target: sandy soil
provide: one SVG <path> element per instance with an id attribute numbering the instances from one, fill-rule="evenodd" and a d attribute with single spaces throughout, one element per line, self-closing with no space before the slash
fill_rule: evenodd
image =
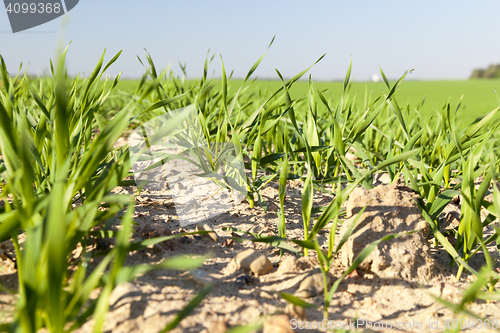
<path id="1" fill-rule="evenodd" d="M 188 302 L 206 281 L 214 283 L 210 295 L 172 332 L 194 332 L 221 333 L 233 326 L 265 320 L 264 332 L 293 332 L 289 321 L 294 319 L 303 323 L 323 321 L 322 310 L 308 309 L 304 318 L 297 318 L 277 292 L 295 293 L 307 274 L 319 266 L 314 251 L 310 251 L 308 258 L 288 252 L 280 259 L 279 250 L 261 243 L 234 241 L 232 237 L 249 238 L 245 233 L 222 231 L 222 227 L 231 227 L 264 235 L 276 235 L 278 200 L 278 183 L 272 182 L 261 192 L 269 208 L 266 213 L 259 207 L 252 209 L 244 201 L 223 214 L 210 218 L 209 222 L 218 235 L 218 242 L 207 236 L 187 236 L 156 245 L 147 249 L 130 253 L 125 264 L 158 263 L 171 256 L 183 254 L 210 255 L 204 266 L 193 272 L 184 272 L 161 270 L 146 274 L 129 283 L 118 286 L 113 293 L 110 301 L 111 305 L 104 328 L 104 332 L 159 332 Z M 407 278 L 382 276 L 369 271 L 358 270 L 343 281 L 334 296 L 329 311 L 330 328 L 358 319 L 375 323 L 370 331 L 361 326 L 359 331 L 392 332 L 375 324 L 407 325 L 401 332 L 442 332 L 446 322 L 454 320 L 453 312 L 436 301 L 431 295 L 440 296 L 453 302 L 459 302 L 462 293 L 474 278 L 465 271 L 459 282 L 454 278 L 458 267 L 449 268 L 446 250 L 434 248 L 433 239 L 427 238 L 429 253 L 435 269 L 429 276 L 419 275 Z M 144 190 L 137 198 L 134 220 L 138 224 L 133 235 L 135 240 L 196 230 L 194 224 L 181 227 L 172 198 L 167 188 L 157 190 Z M 301 184 L 297 181 L 288 181 L 286 203 L 287 238 L 303 239 L 303 224 L 301 214 Z M 235 255 L 250 248 L 266 256 L 273 265 L 272 272 L 259 276 L 243 270 L 232 272 L 226 268 Z M 469 310 L 483 318 L 500 320 L 500 303 L 479 301 L 469 306 Z M 12 263 L 4 255 L 0 272 L 1 283 L 15 288 L 17 277 Z M 8 319 L 15 297 L 0 293 L 1 320 Z M 346 270 L 339 255 L 331 270 L 332 282 Z M 314 206 L 325 206 L 333 199 L 332 195 L 315 193 Z M 319 233 L 320 246 L 328 248 L 328 228 Z M 470 260 L 471 266 L 478 268 L 485 262 L 481 253 Z M 324 294 L 320 294 L 306 300 L 319 306 L 324 305 Z M 329 331 L 323 327 L 296 329 L 300 332 L 320 332 Z M 135 187 L 120 187 L 114 192 L 133 194 Z M 498 269 L 500 261 L 493 242 L 490 248 Z M 94 324 L 90 321 L 76 332 L 90 332 Z M 8 242 L 3 243 L 4 253 L 14 256 Z M 460 210 L 459 205 L 449 205 L 447 212 Z M 453 226 L 453 214 L 449 214 L 449 225 Z M 481 332 L 485 329 L 474 329 L 470 332 Z M 486 232 L 492 233 L 491 227 Z"/>

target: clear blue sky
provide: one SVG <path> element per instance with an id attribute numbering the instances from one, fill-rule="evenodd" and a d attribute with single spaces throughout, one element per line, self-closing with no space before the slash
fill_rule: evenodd
<path id="1" fill-rule="evenodd" d="M 144 56 L 144 47 L 149 51 L 158 68 L 163 68 L 172 63 L 174 71 L 180 75 L 178 61 L 187 62 L 188 77 L 201 76 L 207 51 L 216 54 L 210 72 L 220 76 L 220 53 L 229 72 L 235 68 L 235 77 L 243 77 L 252 65 L 266 49 L 274 34 L 277 38 L 256 73 L 261 78 L 277 78 L 274 69 L 278 68 L 285 77 L 290 77 L 309 66 L 325 52 L 327 56 L 311 70 L 313 80 L 343 79 L 352 54 L 353 62 L 352 78 L 356 80 L 370 80 L 381 65 L 389 78 L 397 78 L 408 69 L 416 69 L 409 79 L 466 79 L 474 68 L 500 62 L 500 0 L 471 1 L 452 0 L 436 1 L 321 1 L 307 0 L 229 1 L 207 0 L 203 1 L 107 0 L 80 0 L 79 4 L 67 15 L 68 23 L 63 39 L 65 43 L 72 40 L 67 59 L 69 74 L 83 73 L 89 75 L 105 47 L 107 60 L 123 48 L 121 59 L 107 72 L 113 76 L 123 69 L 123 77 L 138 77 L 145 71 L 136 56 Z M 30 73 L 40 73 L 49 66 L 49 58 L 54 58 L 57 42 L 61 34 L 62 18 L 21 33 L 11 34 L 6 11 L 0 10 L 0 51 L 11 73 L 15 73 L 21 60 Z"/>

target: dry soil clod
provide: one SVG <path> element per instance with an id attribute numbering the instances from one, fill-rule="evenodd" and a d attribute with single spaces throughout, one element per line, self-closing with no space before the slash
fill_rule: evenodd
<path id="1" fill-rule="evenodd" d="M 295 295 L 302 298 L 309 298 L 315 296 L 324 291 L 324 286 L 323 275 L 320 268 L 318 268 L 313 270 L 307 274 L 301 283 Z M 327 280 L 328 285 L 330 285 L 332 281 L 331 275 L 326 274 Z"/>
<path id="2" fill-rule="evenodd" d="M 294 272 L 298 269 L 296 260 L 295 258 L 290 256 L 285 256 L 282 260 L 279 265 L 278 272 L 282 274 L 288 274 Z"/>
<path id="3" fill-rule="evenodd" d="M 218 236 L 216 232 L 214 230 L 211 225 L 205 222 L 201 222 L 196 225 L 196 231 L 205 231 L 209 233 L 205 234 L 204 235 L 208 236 L 214 240 L 216 242 L 218 242 Z"/>
<path id="4" fill-rule="evenodd" d="M 252 249 L 248 249 L 244 251 L 239 253 L 238 253 L 228 265 L 225 271 L 229 274 L 231 274 L 242 268 L 249 271 L 253 272 L 256 276 L 263 275 L 272 271 L 273 265 L 265 255 L 256 252 Z"/>
<path id="5" fill-rule="evenodd" d="M 286 312 L 292 317 L 299 319 L 304 319 L 306 316 L 306 309 L 300 306 L 290 303 L 286 306 Z"/>
<path id="6" fill-rule="evenodd" d="M 380 243 L 359 267 L 360 269 L 375 272 L 379 277 L 412 279 L 417 278 L 428 280 L 433 274 L 434 267 L 432 258 L 429 254 L 429 248 L 427 244 L 428 232 L 427 224 L 423 219 L 420 211 L 415 202 L 416 195 L 407 187 L 392 184 L 385 186 L 378 186 L 370 190 L 356 188 L 351 194 L 346 204 L 346 213 L 349 218 L 344 223 L 341 230 L 341 235 L 346 232 L 358 213 L 363 207 L 368 206 L 361 216 L 353 233 L 344 246 L 342 253 L 342 264 L 349 267 L 357 255 L 369 244 L 389 234 L 420 230 L 420 232 L 404 235 L 399 238 Z"/>

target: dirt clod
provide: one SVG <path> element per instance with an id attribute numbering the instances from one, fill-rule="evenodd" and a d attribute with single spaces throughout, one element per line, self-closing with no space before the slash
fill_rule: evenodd
<path id="1" fill-rule="evenodd" d="M 280 260 L 280 251 L 262 243 L 231 240 L 231 237 L 250 239 L 247 234 L 223 228 L 233 228 L 257 233 L 263 236 L 273 235 L 278 221 L 276 214 L 270 212 L 264 213 L 260 205 L 251 210 L 245 202 L 214 220 L 205 220 L 217 231 L 220 244 L 216 244 L 208 235 L 185 235 L 172 241 L 176 247 L 175 251 L 163 251 L 161 255 L 151 255 L 151 251 L 136 251 L 127 257 L 127 265 L 158 263 L 167 258 L 178 255 L 202 255 L 213 252 L 213 257 L 198 269 L 202 278 L 210 277 L 214 281 L 212 290 L 199 306 L 174 329 L 172 333 L 224 332 L 234 326 L 256 323 L 260 318 L 282 313 L 287 315 L 284 325 L 276 324 L 276 318 L 266 324 L 266 332 L 290 332 L 290 319 L 310 322 L 323 320 L 323 280 L 319 270 L 317 279 L 309 278 L 313 270 L 320 266 L 315 252 L 311 250 L 308 257 L 286 252 Z M 433 247 L 433 239 L 428 241 L 433 256 L 436 278 L 429 280 L 425 273 L 411 281 L 399 278 L 387 278 L 380 274 L 359 268 L 340 283 L 328 310 L 329 319 L 339 323 L 347 318 L 359 318 L 373 322 L 383 320 L 406 322 L 426 322 L 439 320 L 439 327 L 443 327 L 447 320 L 454 318 L 451 310 L 447 310 L 430 295 L 441 297 L 457 304 L 471 281 L 465 277 L 460 281 L 455 281 L 456 268 L 449 270 L 449 257 L 444 249 Z M 103 331 L 112 333 L 127 332 L 136 333 L 159 332 L 182 310 L 204 284 L 203 278 L 197 283 L 194 276 L 197 272 L 182 272 L 163 270 L 156 270 L 145 274 L 133 282 L 129 293 L 124 293 L 115 304 L 111 304 Z M 347 214 L 354 215 L 374 197 L 373 201 L 365 213 L 380 214 L 382 219 L 404 219 L 400 216 L 408 213 L 407 203 L 413 204 L 413 193 L 407 188 L 390 185 L 379 191 L 379 195 L 357 195 L 360 201 L 352 205 Z M 133 216 L 139 226 L 135 236 L 141 238 L 144 228 L 149 225 L 149 231 L 169 229 L 175 234 L 194 231 L 195 224 L 183 229 L 177 220 L 164 223 L 166 214 L 176 216 L 168 207 L 143 203 L 136 207 L 141 217 Z M 288 185 L 285 206 L 287 217 L 287 238 L 296 239 L 303 237 L 303 223 L 300 212 L 301 196 L 301 180 L 288 180 L 289 185 L 296 181 L 300 190 Z M 248 253 L 256 257 L 262 256 L 272 263 L 276 262 L 276 268 L 257 278 L 249 265 L 244 272 L 241 261 Z M 318 306 L 306 310 L 290 305 L 280 296 L 281 292 L 297 295 L 297 290 L 317 296 L 303 299 Z M 486 318 L 498 318 L 498 302 L 470 304 L 470 310 Z M 329 273 L 333 282 L 342 275 L 346 269 L 340 256 L 335 258 Z M 14 271 L 6 269 L 1 282 L 16 288 Z M 331 199 L 325 200 L 324 193 L 314 193 L 315 205 L 326 205 Z M 269 190 L 264 198 L 269 205 L 277 200 L 277 191 Z M 318 240 L 321 248 L 327 248 L 329 240 L 326 232 L 319 234 Z M 74 333 L 92 332 L 94 322 L 90 320 Z M 161 197 L 168 197 L 168 191 L 141 194 L 154 198 L 155 202 Z M 396 244 L 408 241 L 407 235 L 393 240 Z M 11 244 L 7 244 L 9 255 L 14 256 L 15 252 Z M 0 303 L 9 300 L 10 295 L 0 295 Z M 479 266 L 474 261 L 481 256 L 473 256 L 470 263 Z M 297 331 L 326 332 L 330 330 L 304 330 Z M 336 235 L 335 244 L 339 244 L 341 233 Z M 495 244 L 491 244 L 493 256 L 497 251 Z M 7 261 L 0 262 L 0 271 Z M 460 208 L 453 205 L 447 205 L 455 210 Z M 312 281 L 313 288 L 305 287 Z M 381 333 L 392 331 L 376 329 Z M 279 184 L 275 182 L 273 186 L 276 190 Z M 359 190 L 355 190 L 352 200 Z M 343 246 L 340 253 L 348 247 Z M 234 260 L 238 255 L 238 264 Z M 405 221 L 411 220 L 403 216 Z"/>
<path id="2" fill-rule="evenodd" d="M 300 284 L 299 288 L 296 293 L 296 296 L 303 298 L 308 298 L 313 297 L 317 295 L 322 292 L 323 292 L 324 288 L 323 274 L 319 268 L 317 268 L 308 273 Z M 327 279 L 327 283 L 330 284 L 332 279 L 330 275 L 326 274 Z"/>
<path id="3" fill-rule="evenodd" d="M 427 244 L 428 232 L 427 226 L 415 202 L 416 195 L 408 187 L 391 184 L 386 186 L 378 186 L 371 190 L 360 188 L 355 189 L 346 203 L 346 211 L 349 219 L 344 222 L 341 231 L 342 236 L 354 221 L 358 213 L 363 207 L 367 206 L 352 234 L 344 246 L 342 254 L 342 264 L 348 267 L 352 264 L 354 258 L 369 244 L 389 234 L 418 230 L 420 231 L 380 243 L 358 268 L 371 271 L 381 277 L 410 279 L 418 277 L 426 281 L 432 274 L 432 259 L 428 253 L 429 249 Z"/>
<path id="4" fill-rule="evenodd" d="M 297 263 L 295 258 L 290 256 L 286 256 L 288 257 L 284 257 L 279 265 L 278 272 L 285 274 L 289 273 L 294 272 L 298 269 L 297 267 Z"/>
<path id="5" fill-rule="evenodd" d="M 353 270 L 352 272 L 347 275 L 347 278 L 355 280 L 357 280 L 361 278 L 361 276 L 358 272 L 357 270 Z"/>
<path id="6" fill-rule="evenodd" d="M 216 232 L 213 229 L 211 225 L 205 222 L 201 222 L 196 225 L 196 231 L 205 231 L 209 233 L 205 234 L 203 234 L 211 238 L 216 242 L 218 242 L 218 236 Z"/>
<path id="7" fill-rule="evenodd" d="M 300 306 L 290 303 L 286 306 L 286 311 L 291 317 L 299 319 L 303 319 L 306 318 L 306 309 Z"/>
<path id="8" fill-rule="evenodd" d="M 244 251 L 237 254 L 229 264 L 227 267 L 228 274 L 231 274 L 242 268 L 249 271 L 253 272 L 256 276 L 263 275 L 270 272 L 273 268 L 272 264 L 266 256 L 257 252 L 252 249 L 248 249 Z"/>

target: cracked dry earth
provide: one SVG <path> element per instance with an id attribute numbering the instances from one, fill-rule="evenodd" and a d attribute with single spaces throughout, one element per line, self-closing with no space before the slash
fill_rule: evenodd
<path id="1" fill-rule="evenodd" d="M 148 273 L 131 282 L 119 285 L 111 295 L 110 306 L 103 332 L 157 332 L 164 328 L 205 283 L 213 283 L 213 289 L 201 303 L 173 332 L 192 332 L 221 333 L 236 325 L 250 324 L 264 318 L 263 332 L 294 332 L 290 320 L 301 322 L 323 321 L 323 311 L 289 306 L 277 293 L 282 292 L 298 295 L 319 306 L 324 304 L 321 279 L 316 275 L 319 264 L 314 250 L 307 257 L 287 252 L 280 261 L 279 250 L 262 243 L 253 243 L 245 233 L 222 231 L 222 227 L 231 227 L 267 236 L 276 235 L 278 200 L 278 183 L 270 183 L 261 193 L 268 206 L 267 213 L 260 206 L 252 210 L 246 202 L 240 203 L 225 213 L 211 218 L 208 222 L 217 234 L 217 241 L 208 236 L 186 236 L 158 244 L 148 249 L 130 253 L 125 264 L 158 263 L 172 255 L 211 255 L 203 267 L 191 272 L 161 270 Z M 417 208 L 412 202 L 412 195 L 405 186 L 381 184 L 373 190 L 355 189 L 346 205 L 347 218 L 336 236 L 336 245 L 343 231 L 361 207 L 368 205 L 344 250 L 335 260 L 329 276 L 330 284 L 340 277 L 361 247 L 386 232 L 398 232 L 419 228 L 423 231 L 380 244 L 360 268 L 349 275 L 340 285 L 329 308 L 329 325 L 348 323 L 358 318 L 370 322 L 413 323 L 401 332 L 440 332 L 445 330 L 444 325 L 455 318 L 452 311 L 439 304 L 431 295 L 439 296 L 455 303 L 460 301 L 462 291 L 469 286 L 474 277 L 464 271 L 459 282 L 454 277 L 458 267 L 450 268 L 446 250 L 435 248 Z M 168 189 L 160 190 L 144 190 L 137 198 L 134 219 L 137 225 L 133 236 L 135 240 L 185 232 L 195 231 L 196 224 L 181 227 Z M 301 214 L 301 186 L 299 181 L 288 181 L 285 204 L 288 238 L 303 239 L 303 224 Z M 500 303 L 478 301 L 469 306 L 469 310 L 483 318 L 500 319 Z M 15 287 L 15 269 L 4 260 L 0 278 L 5 285 Z M 443 227 L 453 227 L 456 222 L 453 218 L 460 209 L 459 204 L 450 204 L 444 214 Z M 315 192 L 314 206 L 325 206 L 334 198 L 330 194 Z M 13 297 L 2 293 L 0 299 L 3 312 L 12 308 Z M 329 228 L 325 228 L 318 236 L 320 244 L 325 250 L 328 246 Z M 477 269 L 485 263 L 481 253 L 471 258 L 470 265 Z M 498 269 L 500 260 L 494 242 L 489 249 Z M 297 329 L 296 332 L 322 332 L 330 330 L 317 326 L 314 328 Z M 257 268 L 243 263 L 249 255 L 258 259 Z M 116 188 L 116 193 L 134 194 L 135 187 Z M 360 327 L 359 331 L 372 332 L 388 332 L 393 330 L 375 327 L 370 330 Z M 76 332 L 90 332 L 94 324 L 90 321 Z M 486 235 L 494 232 L 487 226 Z M 231 237 L 247 239 L 238 242 Z M 474 329 L 468 331 L 479 332 L 488 330 Z M 4 245 L 5 253 L 9 252 L 8 245 Z"/>

